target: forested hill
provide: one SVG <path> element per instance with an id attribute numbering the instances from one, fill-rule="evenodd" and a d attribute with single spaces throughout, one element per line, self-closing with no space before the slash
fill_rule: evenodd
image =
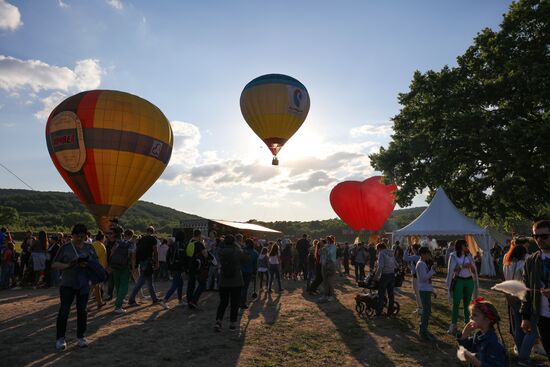
<path id="1" fill-rule="evenodd" d="M 61 192 L 43 192 L 26 190 L 0 189 L 0 225 L 7 225 L 15 229 L 35 228 L 46 228 L 50 230 L 65 230 L 71 227 L 74 223 L 82 222 L 95 229 L 95 222 L 93 218 L 73 193 Z M 142 232 L 151 224 L 165 233 L 171 233 L 173 227 L 177 227 L 181 219 L 188 219 L 201 218 L 198 216 L 186 213 L 167 207 L 144 201 L 138 201 L 119 219 L 125 226 Z"/>
<path id="2" fill-rule="evenodd" d="M 35 229 L 45 228 L 49 231 L 67 231 L 74 223 L 81 222 L 87 224 L 91 229 L 95 228 L 95 223 L 93 218 L 73 193 L 59 192 L 43 192 L 26 190 L 6 189 L 0 189 L 0 226 L 7 226 L 13 231 L 22 231 L 28 228 Z M 144 201 L 139 201 L 120 218 L 121 223 L 126 227 L 142 232 L 151 224 L 164 233 L 171 233 L 173 228 L 178 227 L 180 220 L 185 219 L 201 218 L 198 216 L 186 213 L 167 207 Z M 351 238 L 355 235 L 340 219 L 330 219 L 326 220 L 305 222 L 293 221 L 262 222 L 251 220 L 251 222 L 282 231 L 285 235 L 296 236 L 306 233 L 317 237 L 330 233 Z M 425 208 L 398 209 L 394 211 L 382 230 L 391 231 L 405 226 L 417 217 Z"/>

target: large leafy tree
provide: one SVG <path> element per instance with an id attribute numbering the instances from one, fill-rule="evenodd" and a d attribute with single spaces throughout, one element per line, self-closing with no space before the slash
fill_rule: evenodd
<path id="1" fill-rule="evenodd" d="M 492 219 L 511 221 L 519 218 L 534 219 L 550 215 L 550 173 L 549 169 L 550 151 L 550 1 L 525 0 L 512 4 L 497 32 L 487 28 L 478 33 L 473 43 L 462 56 L 457 57 L 457 67 L 445 67 L 439 71 L 415 72 L 408 92 L 398 95 L 402 107 L 398 115 L 393 118 L 394 132 L 389 146 L 370 156 L 373 166 L 399 185 L 397 200 L 402 207 L 410 204 L 415 195 L 427 187 L 433 193 L 438 186 L 443 186 L 450 197 L 459 207 L 481 218 L 485 215 Z"/>

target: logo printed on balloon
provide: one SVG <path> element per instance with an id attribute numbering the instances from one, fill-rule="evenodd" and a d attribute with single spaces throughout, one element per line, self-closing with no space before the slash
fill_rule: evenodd
<path id="1" fill-rule="evenodd" d="M 398 189 L 395 184 L 384 185 L 381 181 L 382 176 L 374 176 L 362 182 L 354 181 L 347 181 L 339 183 L 331 190 L 330 197 L 330 202 L 333 209 L 336 213 L 348 226 L 357 231 L 363 229 L 373 231 L 381 229 L 385 222 L 392 213 L 395 206 L 395 201 L 394 192 Z"/>
<path id="2" fill-rule="evenodd" d="M 75 113 L 71 111 L 64 111 L 57 115 L 51 120 L 49 138 L 54 153 L 62 167 L 69 172 L 78 172 L 82 167 L 86 160 L 86 152 L 81 121 Z"/>

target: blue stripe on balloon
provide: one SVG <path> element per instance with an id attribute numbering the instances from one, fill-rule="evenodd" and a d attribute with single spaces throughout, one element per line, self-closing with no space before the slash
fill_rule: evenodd
<path id="1" fill-rule="evenodd" d="M 308 91 L 303 84 L 297 80 L 289 76 L 281 74 L 267 74 L 254 79 L 250 82 L 244 87 L 243 91 L 251 88 L 255 86 L 267 84 L 278 84 L 291 85 L 295 87 L 298 87 L 302 89 Z"/>

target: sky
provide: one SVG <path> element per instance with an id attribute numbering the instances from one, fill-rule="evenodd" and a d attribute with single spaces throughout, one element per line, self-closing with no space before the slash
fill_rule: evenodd
<path id="1" fill-rule="evenodd" d="M 41 191 L 71 191 L 52 163 L 47 150 L 44 131 L 48 115 L 63 99 L 82 91 L 96 89 L 119 90 L 140 96 L 160 108 L 171 123 L 176 138 L 171 159 L 163 175 L 140 199 L 209 218 L 242 221 L 250 220 L 319 220 L 337 217 L 329 203 L 329 191 L 339 182 L 349 180 L 361 181 L 378 173 L 371 167 L 368 155 L 389 144 L 392 132 L 391 118 L 399 113 L 398 93 L 407 93 L 414 71 L 438 70 L 447 65 L 456 66 L 456 59 L 471 45 L 476 34 L 486 27 L 498 29 L 511 0 L 473 0 L 451 1 L 429 0 L 349 1 L 202 1 L 60 0 L 12 1 L 0 0 L 0 162 L 34 189 Z M 303 83 L 309 91 L 311 106 L 305 122 L 279 153 L 280 166 L 271 166 L 271 153 L 245 122 L 240 111 L 239 99 L 244 86 L 255 77 L 271 73 L 289 74 Z M 0 188 L 27 189 L 26 185 L 0 166 Z M 424 192 L 415 197 L 412 206 L 426 205 Z"/>

